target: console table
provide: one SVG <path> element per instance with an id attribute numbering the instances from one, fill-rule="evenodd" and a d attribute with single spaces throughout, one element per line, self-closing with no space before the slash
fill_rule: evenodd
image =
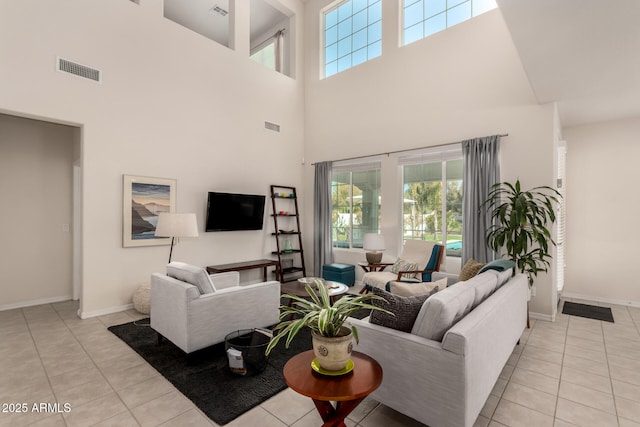
<path id="1" fill-rule="evenodd" d="M 219 265 L 209 266 L 206 267 L 207 271 L 209 274 L 233 271 L 238 271 L 254 269 L 261 268 L 263 269 L 263 278 L 266 283 L 267 279 L 267 271 L 268 267 L 275 266 L 277 271 L 280 269 L 279 263 L 277 260 L 267 259 L 262 259 L 258 260 L 240 262 Z"/>
<path id="2" fill-rule="evenodd" d="M 381 384 L 383 376 L 382 369 L 378 362 L 369 356 L 358 352 L 352 352 L 352 359 L 354 363 L 354 368 L 352 372 L 342 376 L 325 376 L 312 371 L 311 362 L 314 358 L 313 349 L 292 357 L 284 366 L 283 373 L 286 384 L 295 391 L 312 399 L 324 423 L 323 427 L 345 427 L 344 420 L 358 404 Z M 336 402 L 335 408 L 330 402 Z"/>

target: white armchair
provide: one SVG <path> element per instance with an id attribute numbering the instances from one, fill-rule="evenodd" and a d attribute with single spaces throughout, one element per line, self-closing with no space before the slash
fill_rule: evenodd
<path id="1" fill-rule="evenodd" d="M 394 282 L 402 284 L 403 281 L 412 282 L 431 282 L 431 272 L 440 271 L 445 258 L 443 245 L 421 240 L 406 240 L 403 247 L 403 251 L 397 259 L 407 263 L 417 264 L 417 268 L 409 271 L 403 269 L 401 265 L 397 271 L 392 270 L 368 272 L 364 274 L 362 281 L 364 285 L 385 289 L 388 282 Z M 380 265 L 392 266 L 393 264 L 388 263 Z M 415 275 L 415 278 L 410 278 Z"/>
<path id="2" fill-rule="evenodd" d="M 247 285 L 239 285 L 239 272 L 231 272 L 208 275 L 204 268 L 172 261 L 167 267 L 167 275 L 155 273 L 151 277 L 151 327 L 161 336 L 168 339 L 185 352 L 189 353 L 223 341 L 227 334 L 236 330 L 270 326 L 278 322 L 280 299 L 280 282 L 271 281 Z"/>

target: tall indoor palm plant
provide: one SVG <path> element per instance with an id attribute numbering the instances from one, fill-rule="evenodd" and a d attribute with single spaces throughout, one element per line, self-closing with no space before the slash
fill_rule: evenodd
<path id="1" fill-rule="evenodd" d="M 553 224 L 556 219 L 554 204 L 558 203 L 562 196 L 557 190 L 547 186 L 536 187 L 527 191 L 522 191 L 520 181 L 516 180 L 515 185 L 507 182 L 498 183 L 494 185 L 483 205 L 489 209 L 493 220 L 493 226 L 487 231 L 486 240 L 487 245 L 494 251 L 499 251 L 504 247 L 508 257 L 516 263 L 517 270 L 527 274 L 530 287 L 539 271 L 546 272 L 551 263 L 550 244 L 555 245 L 547 224 Z"/>

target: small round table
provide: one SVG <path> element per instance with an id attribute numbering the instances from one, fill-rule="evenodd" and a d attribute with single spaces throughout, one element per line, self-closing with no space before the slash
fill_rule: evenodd
<path id="1" fill-rule="evenodd" d="M 306 291 L 304 284 L 297 281 L 295 282 L 286 282 L 281 284 L 281 293 L 285 294 L 289 294 L 301 297 L 310 297 Z M 349 287 L 342 283 L 331 281 L 324 281 L 328 289 L 328 293 L 330 297 L 332 303 L 335 302 L 336 297 L 344 294 L 348 292 Z"/>
<path id="2" fill-rule="evenodd" d="M 323 427 L 346 427 L 344 420 L 362 400 L 379 387 L 383 377 L 382 369 L 379 363 L 368 355 L 353 351 L 351 358 L 355 364 L 352 372 L 341 376 L 325 376 L 314 371 L 311 367 L 311 363 L 314 358 L 313 349 L 292 357 L 285 365 L 283 369 L 284 378 L 287 385 L 296 392 L 312 398 L 317 409 L 324 422 Z M 335 407 L 330 403 L 333 401 L 337 402 Z"/>

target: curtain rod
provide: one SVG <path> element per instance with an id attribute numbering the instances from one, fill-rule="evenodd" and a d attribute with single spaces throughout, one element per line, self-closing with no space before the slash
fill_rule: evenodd
<path id="1" fill-rule="evenodd" d="M 286 30 L 286 28 L 281 28 L 283 29 L 278 30 L 271 36 L 267 38 L 261 42 L 256 45 L 256 46 L 260 46 L 264 44 L 277 36 L 279 32 L 280 33 L 285 34 Z"/>
<path id="2" fill-rule="evenodd" d="M 425 147 L 412 148 L 408 149 L 398 150 L 381 153 L 366 155 L 356 156 L 342 159 L 332 160 L 332 162 L 336 162 L 359 159 L 384 155 L 387 155 L 400 153 L 424 149 L 441 147 L 449 145 L 456 144 L 456 142 L 452 143 L 446 143 Z M 507 137 L 510 135 L 507 133 L 505 134 L 499 134 L 496 136 L 503 137 Z M 311 164 L 313 167 L 317 162 Z M 457 143 L 462 142 L 461 140 Z"/>

